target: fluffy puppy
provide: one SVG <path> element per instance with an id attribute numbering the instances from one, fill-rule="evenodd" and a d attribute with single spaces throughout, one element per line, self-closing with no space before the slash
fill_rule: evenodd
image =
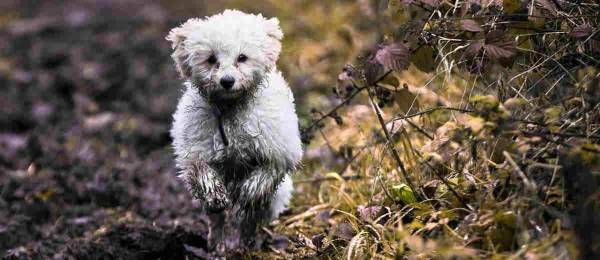
<path id="1" fill-rule="evenodd" d="M 276 64 L 281 48 L 282 32 L 277 18 L 268 19 L 260 15 L 247 14 L 236 10 L 227 10 L 219 14 L 201 19 L 191 19 L 171 31 L 166 39 L 172 43 L 174 61 L 178 72 L 184 81 L 185 91 L 177 107 L 171 132 L 177 167 L 181 170 L 181 175 L 193 197 L 199 199 L 207 210 L 216 214 L 211 229 L 211 241 L 218 244 L 221 239 L 225 220 L 237 226 L 246 242 L 252 241 L 260 224 L 273 219 L 287 207 L 293 188 L 290 176 L 301 160 L 302 150 L 293 95 Z"/>

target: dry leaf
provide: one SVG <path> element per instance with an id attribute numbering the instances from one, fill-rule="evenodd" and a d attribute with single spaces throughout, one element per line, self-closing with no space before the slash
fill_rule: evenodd
<path id="1" fill-rule="evenodd" d="M 436 68 L 435 55 L 433 48 L 430 46 L 426 45 L 421 47 L 411 56 L 410 61 L 420 70 L 424 72 L 430 72 L 432 71 Z"/>
<path id="2" fill-rule="evenodd" d="M 467 120 L 464 121 L 465 126 L 466 126 L 471 129 L 473 133 L 477 134 L 478 133 L 483 129 L 485 122 L 484 118 L 473 116 L 466 115 Z"/>
<path id="3" fill-rule="evenodd" d="M 434 7 L 438 7 L 440 5 L 440 1 L 438 0 L 421 0 L 419 1 L 430 6 Z"/>
<path id="4" fill-rule="evenodd" d="M 472 32 L 479 32 L 483 31 L 483 30 L 480 25 L 476 21 L 469 19 L 464 19 L 466 20 L 461 20 L 461 26 L 464 30 Z"/>
<path id="5" fill-rule="evenodd" d="M 557 10 L 555 4 L 551 2 L 548 0 L 535 0 L 535 2 L 543 8 L 549 11 L 553 14 L 555 15 L 557 14 Z"/>
<path id="6" fill-rule="evenodd" d="M 573 28 L 571 32 L 569 34 L 571 37 L 579 39 L 583 38 L 587 38 L 588 36 L 592 34 L 593 29 L 591 25 L 589 24 L 580 24 Z"/>
<path id="7" fill-rule="evenodd" d="M 375 82 L 378 78 L 379 76 L 383 74 L 383 66 L 378 62 L 374 59 L 369 59 L 366 63 L 364 67 L 364 75 L 367 82 L 367 84 L 371 84 Z"/>
<path id="8" fill-rule="evenodd" d="M 512 39 L 510 37 L 506 36 L 504 32 L 500 31 L 491 31 L 486 36 L 484 48 L 487 56 L 493 60 L 504 60 L 510 58 L 516 54 L 516 42 Z"/>
<path id="9" fill-rule="evenodd" d="M 479 53 L 483 46 L 483 43 L 479 40 L 478 40 L 470 43 L 467 47 L 464 52 L 465 57 L 467 58 L 471 58 L 476 57 Z"/>
<path id="10" fill-rule="evenodd" d="M 522 2 L 519 0 L 503 0 L 502 4 L 504 11 L 505 12 L 509 14 L 515 13 L 521 9 L 522 7 Z"/>
<path id="11" fill-rule="evenodd" d="M 380 49 L 376 52 L 375 59 L 386 71 L 389 70 L 401 71 L 407 68 L 409 61 L 410 52 L 408 48 L 404 44 L 392 43 L 392 44 L 380 46 Z"/>

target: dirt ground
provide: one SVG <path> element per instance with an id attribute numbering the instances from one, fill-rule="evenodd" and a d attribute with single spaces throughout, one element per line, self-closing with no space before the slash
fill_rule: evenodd
<path id="1" fill-rule="evenodd" d="M 9 259 L 35 258 L 110 259 L 154 259 L 211 258 L 205 249 L 207 231 L 206 218 L 199 210 L 177 178 L 168 132 L 172 114 L 182 89 L 170 58 L 170 45 L 163 39 L 170 28 L 180 23 L 186 16 L 175 10 L 168 10 L 158 4 L 150 5 L 135 1 L 81 1 L 71 4 L 58 4 L 54 1 L 9 1 L 1 4 L 0 29 L 0 134 L 0 254 Z M 197 6 L 188 12 L 198 11 Z"/>

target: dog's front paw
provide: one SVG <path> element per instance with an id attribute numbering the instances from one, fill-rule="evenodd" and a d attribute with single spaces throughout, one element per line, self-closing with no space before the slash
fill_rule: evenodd
<path id="1" fill-rule="evenodd" d="M 231 202 L 226 193 L 224 188 L 220 187 L 216 187 L 214 191 L 208 194 L 206 194 L 205 199 L 206 206 L 209 211 L 213 213 L 221 212 L 222 211 L 231 206 Z"/>

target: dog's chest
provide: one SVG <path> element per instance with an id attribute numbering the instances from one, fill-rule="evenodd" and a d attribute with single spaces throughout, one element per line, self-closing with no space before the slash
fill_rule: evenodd
<path id="1" fill-rule="evenodd" d="M 268 143 L 260 126 L 260 122 L 252 118 L 244 117 L 245 118 L 226 119 L 222 119 L 222 133 L 219 129 L 219 121 L 215 120 L 214 128 L 212 129 L 210 137 L 212 140 L 212 155 L 211 161 L 220 168 L 232 172 L 240 172 L 251 171 L 265 156 L 266 149 L 268 149 Z"/>

